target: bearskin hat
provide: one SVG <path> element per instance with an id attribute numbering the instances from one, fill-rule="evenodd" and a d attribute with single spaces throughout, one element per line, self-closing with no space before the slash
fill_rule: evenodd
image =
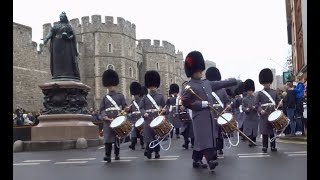
<path id="1" fill-rule="evenodd" d="M 141 86 L 141 89 L 140 94 L 141 92 L 140 96 L 143 97 L 143 96 L 148 94 L 148 91 L 146 87 L 145 86 Z"/>
<path id="2" fill-rule="evenodd" d="M 179 93 L 179 86 L 178 85 L 174 83 L 175 84 L 171 84 L 170 86 L 170 90 L 172 94 L 175 93 Z"/>
<path id="3" fill-rule="evenodd" d="M 244 90 L 247 91 L 253 91 L 254 93 L 255 89 L 255 85 L 253 80 L 251 79 L 247 79 L 244 83 Z"/>
<path id="4" fill-rule="evenodd" d="M 268 68 L 264 68 L 266 69 L 262 69 L 259 74 L 259 83 L 262 84 L 269 84 L 270 82 L 270 85 L 273 81 L 273 75 L 272 71 Z"/>
<path id="5" fill-rule="evenodd" d="M 103 87 L 104 86 L 106 87 L 111 86 L 117 86 L 119 83 L 119 78 L 117 72 L 111 69 L 107 69 L 109 70 L 104 71 L 102 78 Z"/>
<path id="6" fill-rule="evenodd" d="M 211 67 L 207 69 L 205 75 L 206 75 L 206 79 L 210 81 L 220 81 L 221 79 L 221 75 L 219 69 L 215 67 Z"/>
<path id="7" fill-rule="evenodd" d="M 226 92 L 228 96 L 233 97 L 234 95 L 231 89 L 226 89 Z"/>
<path id="8" fill-rule="evenodd" d="M 194 73 L 198 71 L 204 71 L 205 69 L 205 63 L 204 59 L 202 55 L 199 51 L 191 51 L 186 57 L 184 66 L 185 70 L 185 73 L 188 78 L 192 76 L 193 74 Z"/>
<path id="9" fill-rule="evenodd" d="M 141 93 L 141 84 L 137 82 L 132 82 L 130 85 L 130 93 L 133 95 L 140 95 Z"/>
<path id="10" fill-rule="evenodd" d="M 148 88 L 153 86 L 158 88 L 160 85 L 160 76 L 158 72 L 153 70 L 149 71 L 147 71 L 145 75 L 145 86 Z"/>
<path id="11" fill-rule="evenodd" d="M 241 94 L 243 94 L 244 90 L 244 82 L 241 82 L 238 86 L 237 90 L 238 88 L 238 95 Z"/>

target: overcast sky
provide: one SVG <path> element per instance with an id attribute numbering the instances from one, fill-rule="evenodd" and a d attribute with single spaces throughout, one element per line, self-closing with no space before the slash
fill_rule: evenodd
<path id="1" fill-rule="evenodd" d="M 258 77 L 260 70 L 267 67 L 276 69 L 276 74 L 281 75 L 286 60 L 290 53 L 290 47 L 287 43 L 286 13 L 284 0 L 172 0 L 160 0 L 156 1 L 148 0 L 115 0 L 113 1 L 101 0 L 13 0 L 13 21 L 28 26 L 32 27 L 32 39 L 39 44 L 42 37 L 42 25 L 46 23 L 51 23 L 59 21 L 59 14 L 65 10 L 69 20 L 79 18 L 81 23 L 81 16 L 101 15 L 104 23 L 104 16 L 114 16 L 115 22 L 117 17 L 122 17 L 127 20 L 136 25 L 136 35 L 137 39 L 166 40 L 175 45 L 176 50 L 182 51 L 184 58 L 191 50 L 197 50 L 201 52 L 206 60 L 214 61 L 220 70 L 223 79 L 231 77 L 239 77 L 243 82 L 248 78 L 255 80 L 256 90 L 260 90 L 263 87 L 259 84 Z"/>

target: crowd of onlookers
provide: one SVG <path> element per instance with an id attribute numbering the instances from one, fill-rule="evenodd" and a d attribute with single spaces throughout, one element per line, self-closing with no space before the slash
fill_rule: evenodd
<path id="1" fill-rule="evenodd" d="M 13 125 L 14 127 L 18 126 L 33 125 L 37 125 L 39 122 L 38 117 L 41 115 L 42 111 L 41 109 L 40 111 L 35 113 L 29 112 L 28 112 L 24 109 L 19 106 L 15 109 L 15 110 L 13 114 Z"/>

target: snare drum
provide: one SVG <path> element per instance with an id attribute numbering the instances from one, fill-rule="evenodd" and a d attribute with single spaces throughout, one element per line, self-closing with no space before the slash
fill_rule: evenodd
<path id="1" fill-rule="evenodd" d="M 118 137 L 123 138 L 129 135 L 132 129 L 132 125 L 129 121 L 125 116 L 120 116 L 118 117 L 111 122 L 110 127 L 111 128 L 114 130 Z"/>
<path id="2" fill-rule="evenodd" d="M 223 129 L 224 133 L 229 134 L 233 133 L 237 128 L 236 120 L 235 120 L 234 116 L 230 113 L 226 113 L 222 114 L 218 119 L 217 118 L 218 124 L 222 126 L 222 131 Z"/>
<path id="3" fill-rule="evenodd" d="M 137 120 L 135 124 L 135 126 L 140 134 L 142 134 L 143 130 L 144 122 L 144 118 L 141 118 Z"/>
<path id="4" fill-rule="evenodd" d="M 281 110 L 277 110 L 273 112 L 268 116 L 268 121 L 271 123 L 273 128 L 277 130 L 281 130 L 285 127 L 286 127 L 289 122 L 289 119 L 285 116 Z"/>
<path id="5" fill-rule="evenodd" d="M 173 126 L 165 117 L 166 116 L 159 116 L 157 117 L 153 120 L 151 121 L 150 126 L 160 138 L 164 137 L 166 135 L 172 130 Z"/>

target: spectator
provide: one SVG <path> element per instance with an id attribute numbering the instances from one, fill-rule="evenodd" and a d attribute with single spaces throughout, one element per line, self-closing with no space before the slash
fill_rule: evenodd
<path id="1" fill-rule="evenodd" d="M 28 114 L 23 114 L 24 124 L 25 125 L 33 125 L 34 124 L 30 119 L 29 121 Z"/>
<path id="2" fill-rule="evenodd" d="M 296 79 L 297 83 L 297 86 L 293 89 L 295 93 L 296 107 L 295 115 L 296 123 L 296 135 L 302 135 L 302 131 L 303 127 L 302 125 L 303 109 L 303 100 L 305 87 L 304 85 L 305 81 L 303 76 L 302 75 L 298 75 Z"/>
<path id="3" fill-rule="evenodd" d="M 295 93 L 293 89 L 293 83 L 291 82 L 287 82 L 287 84 L 288 88 L 286 97 L 284 99 L 284 104 L 286 105 L 286 109 L 287 115 L 290 121 L 290 127 L 291 131 L 290 136 L 295 136 L 296 124 L 295 120 L 294 119 L 294 115 L 296 108 L 296 98 Z"/>

